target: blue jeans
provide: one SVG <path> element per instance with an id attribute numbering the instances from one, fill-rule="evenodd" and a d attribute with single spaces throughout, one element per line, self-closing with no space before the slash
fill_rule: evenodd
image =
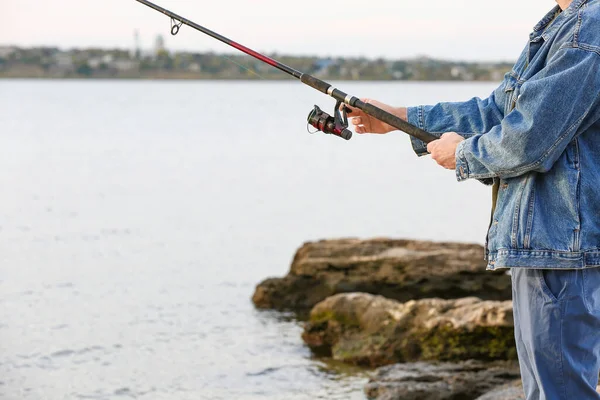
<path id="1" fill-rule="evenodd" d="M 600 366 L 600 268 L 570 270 L 511 268 L 516 343 L 526 400 L 600 400 L 600 395 L 596 391 Z"/>

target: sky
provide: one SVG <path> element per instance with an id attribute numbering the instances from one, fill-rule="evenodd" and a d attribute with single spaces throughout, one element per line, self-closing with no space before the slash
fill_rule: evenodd
<path id="1" fill-rule="evenodd" d="M 182 16 L 260 52 L 297 55 L 382 57 L 388 59 L 400 59 L 426 55 L 434 58 L 470 61 L 512 61 L 518 57 L 533 27 L 555 4 L 553 0 L 505 0 L 501 1 L 479 0 L 367 0 L 304 0 L 300 1 L 266 0 L 153 0 L 158 4 Z M 180 34 L 173 38 L 169 33 L 170 23 L 169 18 L 133 0 L 0 0 L 0 45 L 35 46 L 55 46 L 65 49 L 76 47 L 134 48 L 134 31 L 139 31 L 142 48 L 151 49 L 158 35 L 164 35 L 167 49 L 201 52 L 235 53 L 233 49 L 188 27 L 182 27 Z"/>

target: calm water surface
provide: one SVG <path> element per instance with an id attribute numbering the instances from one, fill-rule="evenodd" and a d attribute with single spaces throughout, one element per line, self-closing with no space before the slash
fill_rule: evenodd
<path id="1" fill-rule="evenodd" d="M 305 118 L 314 103 L 329 111 L 334 101 L 296 82 L 262 83 L 164 82 L 0 81 L 0 366 L 0 398 L 9 400 L 74 399 L 352 399 L 363 399 L 362 388 L 369 373 L 315 360 L 300 339 L 302 325 L 287 314 L 255 310 L 250 301 L 255 285 L 265 277 L 285 275 L 295 250 L 305 241 L 341 237 L 385 237 L 483 242 L 489 214 L 489 189 L 475 182 L 456 184 L 453 172 L 439 169 L 430 159 L 414 157 L 406 136 L 398 132 L 384 136 L 357 136 L 349 142 L 333 137 L 306 133 Z M 494 84 L 404 83 L 345 83 L 338 87 L 357 96 L 377 98 L 392 104 L 416 104 L 489 95 Z"/>

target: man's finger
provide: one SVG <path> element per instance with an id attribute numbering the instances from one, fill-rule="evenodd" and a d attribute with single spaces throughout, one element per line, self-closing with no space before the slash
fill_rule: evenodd
<path id="1" fill-rule="evenodd" d="M 361 125 L 362 123 L 362 118 L 360 117 L 355 117 L 351 119 L 352 124 L 357 125 Z"/>
<path id="2" fill-rule="evenodd" d="M 349 114 L 356 113 L 357 109 L 348 105 L 344 104 L 341 104 L 339 108 L 340 112 L 341 111 L 347 110 L 345 111 Z"/>
<path id="3" fill-rule="evenodd" d="M 435 140 L 427 144 L 427 151 L 431 154 L 437 145 L 438 140 Z"/>

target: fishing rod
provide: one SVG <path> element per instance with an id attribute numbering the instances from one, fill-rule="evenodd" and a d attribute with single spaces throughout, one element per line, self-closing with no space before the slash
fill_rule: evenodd
<path id="1" fill-rule="evenodd" d="M 216 39 L 281 71 L 298 79 L 303 83 L 335 99 L 336 103 L 332 116 L 324 112 L 316 104 L 308 116 L 308 123 L 319 131 L 337 136 L 347 140 L 352 137 L 352 132 L 348 128 L 347 114 L 349 110 L 346 105 L 354 107 L 387 124 L 427 143 L 437 139 L 437 137 L 380 108 L 345 93 L 326 82 L 307 74 L 301 72 L 280 62 L 253 50 L 176 14 L 147 0 L 135 0 L 170 17 L 171 21 L 171 32 L 173 36 L 177 35 L 182 25 L 186 25 Z"/>

